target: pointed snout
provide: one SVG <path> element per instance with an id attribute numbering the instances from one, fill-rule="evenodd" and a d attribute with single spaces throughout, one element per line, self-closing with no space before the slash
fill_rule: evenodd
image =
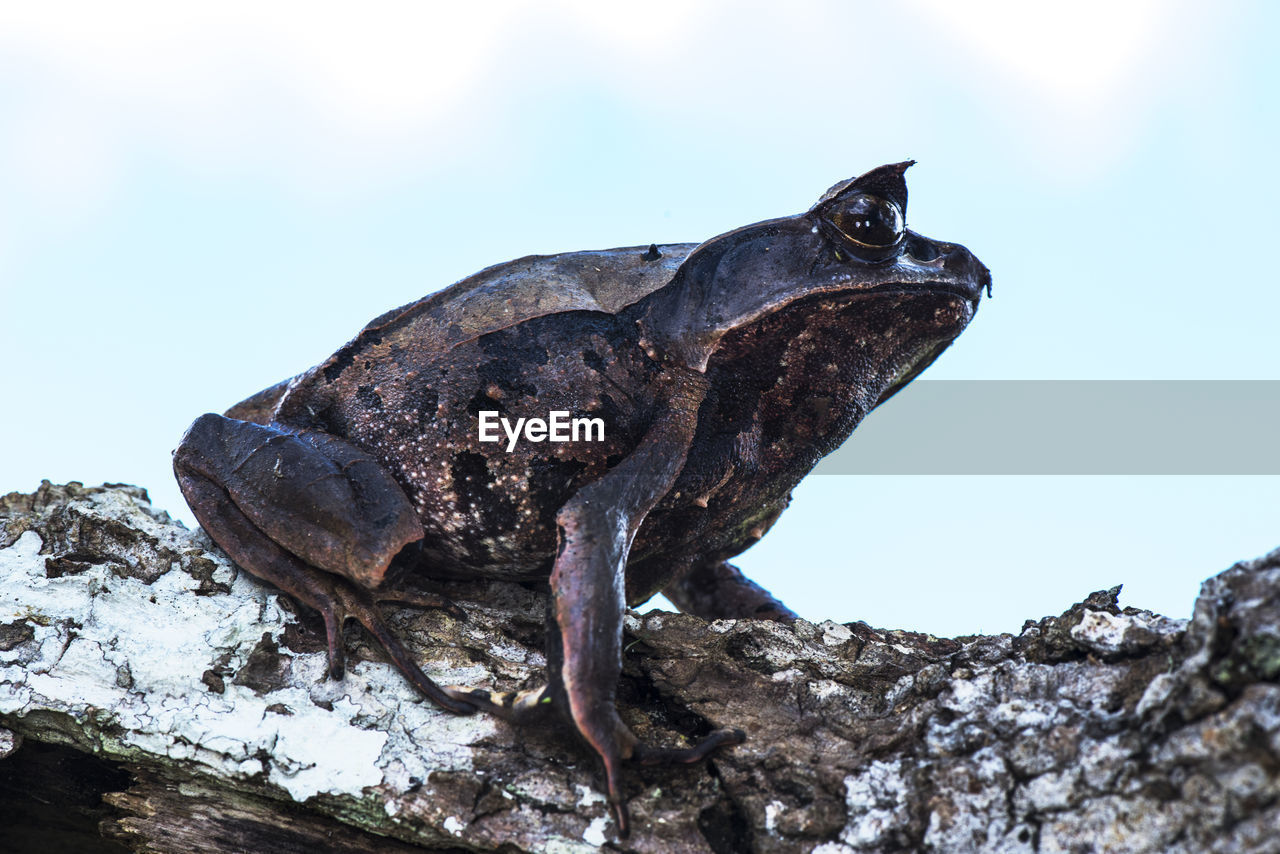
<path id="1" fill-rule="evenodd" d="M 903 253 L 919 264 L 931 267 L 946 275 L 949 280 L 964 284 L 971 295 L 971 300 L 976 304 L 984 289 L 990 297 L 992 283 L 990 271 L 972 252 L 962 245 L 932 240 L 908 230 Z"/>

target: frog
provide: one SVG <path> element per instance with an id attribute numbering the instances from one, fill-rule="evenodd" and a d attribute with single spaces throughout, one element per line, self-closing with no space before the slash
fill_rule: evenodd
<path id="1" fill-rule="evenodd" d="M 746 225 L 701 242 L 529 256 L 494 266 L 376 318 L 323 363 L 191 424 L 173 455 L 175 475 L 195 518 L 237 565 L 319 613 L 325 627 L 329 676 L 343 678 L 345 623 L 359 622 L 413 687 L 443 709 L 456 714 L 490 713 L 522 726 L 555 709 L 598 761 L 607 800 L 620 837 L 630 832 L 623 764 L 694 763 L 746 738 L 736 727 L 717 728 L 683 748 L 646 744 L 622 721 L 617 708 L 626 612 L 660 592 L 681 611 L 706 619 L 796 620 L 797 615 L 729 562 L 764 536 L 785 510 L 798 483 L 866 417 L 929 366 L 969 324 L 992 284 L 989 270 L 963 245 L 932 240 L 906 228 L 906 162 L 885 165 L 834 185 L 806 212 Z M 379 610 L 389 600 L 466 615 L 443 595 L 390 582 L 405 573 L 420 579 L 503 581 L 539 586 L 547 592 L 546 685 L 515 693 L 438 684 L 426 675 Z M 558 442 L 545 425 L 557 414 L 604 428 Z M 493 441 L 495 419 L 544 426 Z"/>

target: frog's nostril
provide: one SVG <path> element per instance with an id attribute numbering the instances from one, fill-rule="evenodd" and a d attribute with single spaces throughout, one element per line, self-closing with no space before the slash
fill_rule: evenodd
<path id="1" fill-rule="evenodd" d="M 988 296 L 991 296 L 991 276 L 988 268 L 963 246 L 952 246 L 946 256 L 943 266 L 947 272 L 971 281 L 980 289 L 986 289 Z"/>
<path id="2" fill-rule="evenodd" d="M 909 254 L 916 260 L 923 263 L 933 262 L 940 254 L 936 245 L 932 241 L 917 239 L 912 241 L 908 248 Z"/>

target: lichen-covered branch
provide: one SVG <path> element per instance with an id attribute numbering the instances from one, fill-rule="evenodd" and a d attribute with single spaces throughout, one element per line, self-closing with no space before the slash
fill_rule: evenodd
<path id="1" fill-rule="evenodd" d="M 341 683 L 326 679 L 323 627 L 232 565 L 208 540 L 153 510 L 137 487 L 44 486 L 33 495 L 11 494 L 0 504 L 0 822 L 19 845 L 42 851 L 77 832 L 104 851 L 403 851 L 433 848 L 480 851 L 819 851 L 1275 851 L 1280 810 L 1280 550 L 1206 581 L 1190 622 L 1117 607 L 1115 590 L 1096 593 L 1058 617 L 1028 623 L 1021 634 L 949 639 L 851 625 L 702 620 L 663 612 L 629 616 L 621 706 L 626 721 L 643 739 L 675 745 L 717 726 L 741 726 L 749 740 L 694 768 L 635 768 L 629 777 L 634 833 L 618 841 L 589 755 L 550 714 L 546 726 L 517 730 L 488 716 L 454 717 L 422 701 L 356 628 L 348 632 L 349 672 Z M 391 618 L 436 682 L 514 690 L 541 683 L 543 596 L 517 585 L 470 585 L 444 589 L 471 617 L 464 622 L 438 611 L 393 611 Z M 56 816 L 39 804 L 67 797 Z"/>

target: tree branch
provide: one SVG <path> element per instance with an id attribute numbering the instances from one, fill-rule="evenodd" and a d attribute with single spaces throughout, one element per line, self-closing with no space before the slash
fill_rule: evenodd
<path id="1" fill-rule="evenodd" d="M 1262 851 L 1275 844 L 1280 807 L 1280 550 L 1207 580 L 1189 622 L 1116 606 L 1118 589 L 1093 594 L 1060 616 L 1027 623 L 1021 634 L 945 639 L 854 624 L 716 621 L 663 613 L 628 615 L 621 715 L 643 739 L 675 746 L 714 727 L 741 726 L 749 740 L 695 768 L 629 768 L 633 836 L 617 841 L 590 756 L 552 716 L 545 727 L 516 730 L 488 716 L 454 717 L 423 702 L 357 629 L 347 635 L 350 667 L 344 682 L 327 680 L 322 626 L 233 566 L 207 538 L 170 521 L 134 486 L 44 485 L 33 495 L 10 494 L 0 506 L 0 824 L 20 851 L 43 851 L 74 838 L 77 851 L 592 851 L 608 841 L 613 850 L 649 852 L 984 850 Z M 510 584 L 456 584 L 443 588 L 471 617 L 461 622 L 439 611 L 387 613 L 437 682 L 517 691 L 543 682 L 543 594 Z"/>

